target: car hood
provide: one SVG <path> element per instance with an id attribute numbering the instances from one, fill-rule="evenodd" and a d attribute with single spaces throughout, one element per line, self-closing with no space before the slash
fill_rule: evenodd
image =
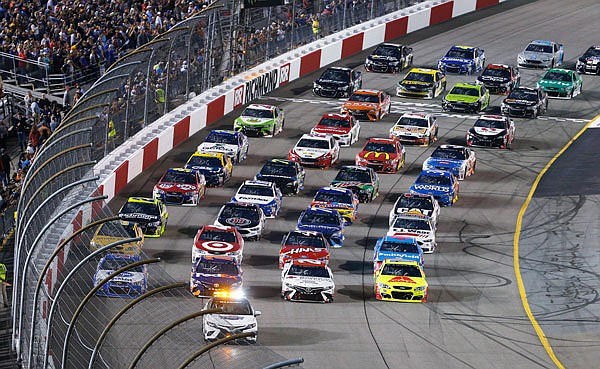
<path id="1" fill-rule="evenodd" d="M 131 221 L 139 223 L 146 223 L 155 222 L 160 220 L 160 216 L 156 215 L 152 215 L 141 213 L 122 213 L 120 214 L 119 215 L 120 219 L 128 221 Z"/>
<path id="2" fill-rule="evenodd" d="M 438 167 L 442 167 L 450 169 L 455 168 L 459 168 L 463 165 L 464 161 L 465 160 L 456 160 L 444 158 L 434 158 L 430 157 L 424 162 L 428 165 L 432 165 Z"/>
<path id="3" fill-rule="evenodd" d="M 418 135 L 422 135 L 426 133 L 427 132 L 427 128 L 416 126 L 396 125 L 392 128 L 392 132 L 400 134 Z"/>
<path id="4" fill-rule="evenodd" d="M 331 278 L 318 277 L 300 276 L 286 276 L 284 279 L 284 283 L 288 283 L 294 286 L 303 287 L 314 288 L 323 287 L 335 284 Z"/>
<path id="5" fill-rule="evenodd" d="M 397 276 L 385 275 L 381 275 L 377 278 L 377 282 L 385 283 L 392 286 L 404 286 L 415 287 L 427 284 L 424 278 L 419 277 Z"/>
<path id="6" fill-rule="evenodd" d="M 296 147 L 292 150 L 301 157 L 314 159 L 322 156 L 330 152 L 330 150 L 328 149 L 308 148 L 300 147 Z"/>
<path id="7" fill-rule="evenodd" d="M 537 60 L 546 61 L 551 59 L 552 58 L 552 54 L 539 52 L 525 51 L 523 51 L 518 55 L 526 59 L 533 60 Z"/>
<path id="8" fill-rule="evenodd" d="M 271 182 L 278 184 L 283 184 L 295 181 L 297 177 L 291 177 L 286 175 L 260 174 L 260 173 L 256 175 L 256 179 L 259 180 Z"/>
<path id="9" fill-rule="evenodd" d="M 399 61 L 398 57 L 380 55 L 376 55 L 372 54 L 367 57 L 368 60 L 375 61 L 395 62 Z"/>
<path id="10" fill-rule="evenodd" d="M 250 125 L 254 125 L 259 126 L 268 124 L 272 124 L 275 120 L 272 118 L 265 118 L 247 117 L 241 116 L 236 119 L 236 122 L 243 124 Z"/>
<path id="11" fill-rule="evenodd" d="M 398 215 L 399 214 L 405 214 L 410 212 L 414 212 L 422 214 L 429 217 L 433 217 L 435 211 L 431 210 L 423 209 L 412 208 L 402 207 L 403 208 L 398 208 L 396 209 L 394 214 Z"/>
<path id="12" fill-rule="evenodd" d="M 343 104 L 343 108 L 348 109 L 365 110 L 369 110 L 376 109 L 379 105 L 376 103 L 360 102 L 348 101 Z"/>
<path id="13" fill-rule="evenodd" d="M 379 251 L 375 253 L 374 261 L 383 261 L 386 259 L 401 259 L 410 261 L 414 261 L 421 262 L 421 256 L 417 253 L 398 252 L 386 251 Z"/>
<path id="14" fill-rule="evenodd" d="M 582 62 L 600 62 L 600 56 L 595 56 L 583 57 L 583 56 L 578 59 L 578 60 Z"/>
<path id="15" fill-rule="evenodd" d="M 118 275 L 112 278 L 109 282 L 113 282 L 134 283 L 139 282 L 145 280 L 145 276 L 144 273 L 138 272 L 123 272 Z M 96 274 L 96 282 L 100 282 L 114 272 L 114 270 L 98 270 Z"/>
<path id="16" fill-rule="evenodd" d="M 326 258 L 331 253 L 325 248 L 317 248 L 304 246 L 290 245 L 284 245 L 280 251 L 280 255 L 285 255 L 295 259 L 319 259 Z"/>
<path id="17" fill-rule="evenodd" d="M 332 225 L 322 225 L 308 224 L 298 223 L 297 228 L 298 230 L 309 231 L 317 231 L 322 232 L 324 236 L 328 237 L 341 230 L 342 228 L 343 227 Z"/>
<path id="18" fill-rule="evenodd" d="M 503 77 L 491 76 L 482 75 L 477 78 L 479 81 L 491 83 L 495 83 L 500 84 L 509 82 L 511 80 L 508 78 Z"/>
<path id="19" fill-rule="evenodd" d="M 238 146 L 236 145 L 231 144 L 215 143 L 211 143 L 203 142 L 198 146 L 197 151 L 200 152 L 209 152 L 230 153 L 234 153 L 238 151 Z"/>
<path id="20" fill-rule="evenodd" d="M 572 82 L 568 82 L 552 80 L 541 79 L 538 83 L 540 85 L 546 87 L 552 87 L 559 88 L 570 87 L 574 84 Z"/>
<path id="21" fill-rule="evenodd" d="M 183 193 L 197 190 L 197 185 L 179 183 L 159 182 L 155 187 L 155 188 L 166 191 L 173 192 L 178 192 Z"/>
<path id="22" fill-rule="evenodd" d="M 384 162 L 390 160 L 394 160 L 398 158 L 400 156 L 396 153 L 379 153 L 368 151 L 369 152 L 362 151 L 358 153 L 359 158 L 363 158 L 366 160 L 378 162 Z M 379 154 L 381 155 L 376 155 Z"/>
<path id="23" fill-rule="evenodd" d="M 229 286 L 234 283 L 236 283 L 242 280 L 241 275 L 212 274 L 200 273 L 192 273 L 192 279 L 197 281 L 201 281 L 217 285 L 218 283 L 219 287 L 225 287 Z"/>
<path id="24" fill-rule="evenodd" d="M 410 187 L 410 191 L 417 192 L 415 193 L 431 194 L 435 196 L 451 194 L 453 192 L 453 188 L 450 186 L 437 185 L 429 184 L 414 184 Z"/>
<path id="25" fill-rule="evenodd" d="M 265 205 L 275 201 L 274 197 L 261 196 L 253 195 L 237 195 L 232 198 L 232 201 L 242 202 L 249 203 L 253 203 L 261 205 Z"/>
<path id="26" fill-rule="evenodd" d="M 193 170 L 198 171 L 204 174 L 209 174 L 218 172 L 222 167 L 217 167 L 199 166 L 187 165 L 186 164 L 185 169 L 189 169 Z"/>
<path id="27" fill-rule="evenodd" d="M 205 323 L 210 322 L 220 327 L 231 328 L 242 328 L 248 326 L 252 324 L 256 324 L 257 320 L 253 315 L 245 315 L 223 314 L 208 314 L 204 316 Z"/>
<path id="28" fill-rule="evenodd" d="M 348 188 L 357 187 L 361 189 L 365 189 L 371 187 L 373 187 L 373 185 L 374 184 L 355 181 L 338 181 L 334 180 L 331 184 L 333 187 L 342 188 Z"/>
<path id="29" fill-rule="evenodd" d="M 452 57 L 445 57 L 440 60 L 443 63 L 462 64 L 470 64 L 472 61 L 472 59 L 468 59 Z"/>
<path id="30" fill-rule="evenodd" d="M 478 135 L 487 136 L 495 136 L 507 134 L 505 129 L 492 128 L 478 127 L 474 127 L 470 129 Z"/>
<path id="31" fill-rule="evenodd" d="M 536 103 L 536 101 L 529 100 L 515 99 L 510 98 L 506 98 L 503 102 L 506 104 L 516 104 L 531 105 L 535 105 Z"/>
<path id="32" fill-rule="evenodd" d="M 227 217 L 221 216 L 218 218 L 218 222 L 223 225 L 230 226 L 237 228 L 248 228 L 256 226 L 259 224 L 259 221 L 242 217 Z"/>
<path id="33" fill-rule="evenodd" d="M 474 103 L 478 101 L 479 100 L 479 96 L 462 95 L 458 94 L 452 94 L 450 93 L 446 95 L 445 100 L 450 101 L 461 102 Z"/>
<path id="34" fill-rule="evenodd" d="M 327 87 L 342 87 L 347 85 L 350 83 L 347 81 L 340 81 L 325 79 L 319 79 L 314 82 L 322 86 Z"/>

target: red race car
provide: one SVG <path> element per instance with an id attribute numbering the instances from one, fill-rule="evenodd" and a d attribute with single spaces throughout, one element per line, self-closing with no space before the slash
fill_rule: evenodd
<path id="1" fill-rule="evenodd" d="M 357 141 L 359 137 L 360 127 L 359 121 L 349 114 L 324 114 L 318 123 L 311 131 L 311 135 L 328 134 L 333 136 L 338 142 L 340 146 L 350 146 Z"/>
<path id="2" fill-rule="evenodd" d="M 198 231 L 195 237 L 192 249 L 192 262 L 204 255 L 219 255 L 232 257 L 239 264 L 241 264 L 243 255 L 244 240 L 239 232 L 235 227 L 214 225 L 203 225 Z"/>
<path id="3" fill-rule="evenodd" d="M 362 150 L 356 155 L 355 161 L 357 166 L 369 167 L 378 172 L 389 173 L 396 173 L 400 168 L 404 166 L 405 160 L 405 150 L 399 140 L 390 138 L 370 138 L 366 143 Z"/>
<path id="4" fill-rule="evenodd" d="M 323 261 L 328 264 L 330 258 L 329 243 L 321 232 L 299 231 L 291 231 L 284 235 L 281 246 L 279 256 L 279 268 L 282 269 L 285 264 L 297 259 L 310 259 Z"/>

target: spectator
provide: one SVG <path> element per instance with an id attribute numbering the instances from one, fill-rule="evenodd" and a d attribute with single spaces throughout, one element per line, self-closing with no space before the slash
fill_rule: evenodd
<path id="1" fill-rule="evenodd" d="M 2 172 L 0 172 L 0 180 L 3 182 L 4 186 L 8 186 L 9 181 L 11 177 L 11 158 L 6 152 L 4 148 L 0 148 L 0 165 L 2 168 Z"/>
<path id="2" fill-rule="evenodd" d="M 0 288 L 3 301 L 3 305 L 4 307 L 8 307 L 8 303 L 7 292 L 6 287 L 10 285 L 7 280 L 7 270 L 5 264 L 1 263 L 0 264 Z"/>
<path id="3" fill-rule="evenodd" d="M 27 146 L 31 146 L 35 152 L 38 147 L 40 143 L 40 139 L 41 135 L 36 125 L 34 123 L 31 127 L 28 138 L 29 140 L 29 145 Z"/>
<path id="4" fill-rule="evenodd" d="M 25 150 L 26 144 L 26 139 L 28 130 L 27 119 L 20 112 L 15 115 L 13 122 L 13 125 L 15 128 L 17 134 L 18 144 L 22 153 Z"/>

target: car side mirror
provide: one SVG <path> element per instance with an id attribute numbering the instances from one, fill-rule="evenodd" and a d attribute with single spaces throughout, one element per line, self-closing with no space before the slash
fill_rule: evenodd
<path id="1" fill-rule="evenodd" d="M 254 314 L 255 317 L 257 317 L 263 314 L 262 313 L 261 311 L 255 311 Z"/>

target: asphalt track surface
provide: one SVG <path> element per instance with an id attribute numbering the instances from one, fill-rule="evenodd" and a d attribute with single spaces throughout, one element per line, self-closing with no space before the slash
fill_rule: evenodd
<path id="1" fill-rule="evenodd" d="M 533 183 L 548 161 L 597 114 L 600 98 L 600 77 L 584 75 L 584 93 L 571 101 L 551 100 L 547 114 L 537 119 L 516 119 L 516 139 L 511 150 L 477 149 L 477 173 L 461 183 L 459 201 L 452 207 L 442 209 L 437 233 L 438 248 L 435 254 L 425 256 L 425 266 L 430 292 L 428 304 L 407 304 L 376 301 L 373 294 L 372 252 L 376 239 L 386 234 L 388 212 L 398 194 L 407 190 L 434 148 L 408 146 L 406 167 L 397 174 L 381 175 L 380 196 L 374 202 L 360 205 L 358 221 L 346 229 L 344 248 L 333 250 L 331 264 L 337 289 L 334 304 L 291 303 L 280 300 L 280 272 L 277 268 L 278 250 L 282 235 L 295 227 L 296 220 L 318 188 L 328 185 L 338 171 L 308 169 L 306 187 L 299 195 L 285 198 L 279 218 L 268 220 L 263 240 L 246 243 L 244 261 L 244 287 L 255 308 L 264 312 L 259 319 L 259 344 L 286 358 L 305 357 L 305 368 L 555 368 L 523 309 L 513 266 L 513 238 L 517 216 Z M 554 252 L 546 252 L 538 247 L 552 237 L 553 227 L 548 223 L 584 212 L 595 219 L 579 218 L 574 231 L 588 240 L 598 240 L 597 177 L 593 182 L 596 188 L 580 194 L 577 179 L 562 192 L 552 192 L 552 181 L 560 180 L 563 171 L 550 171 L 544 179 L 524 216 L 523 231 L 532 242 L 520 244 L 526 255 L 521 269 L 534 314 L 547 313 L 540 322 L 566 367 L 594 367 L 598 343 L 598 308 L 591 305 L 598 300 L 598 252 L 591 249 L 577 253 L 564 252 L 559 241 L 554 241 Z M 396 40 L 413 46 L 416 66 L 433 66 L 452 44 L 476 45 L 485 49 L 487 62 L 516 63 L 516 55 L 531 39 L 549 39 L 564 43 L 566 66 L 573 68 L 576 58 L 597 41 L 597 22 L 600 6 L 595 0 L 568 1 L 550 0 L 533 2 L 517 1 L 503 9 L 465 17 Z M 310 88 L 319 71 L 278 90 L 260 100 L 284 108 L 286 116 L 285 132 L 272 139 L 250 138 L 249 159 L 234 168 L 234 178 L 222 188 L 210 188 L 206 199 L 196 208 L 169 207 L 169 226 L 161 239 L 146 239 L 145 252 L 163 258 L 165 268 L 177 281 L 189 279 L 191 244 L 198 226 L 213 223 L 220 206 L 229 200 L 242 181 L 253 177 L 266 159 L 284 157 L 302 134 L 307 133 L 323 113 L 337 111 L 342 101 L 312 97 Z M 439 98 L 423 101 L 393 97 L 392 114 L 379 122 L 363 122 L 359 143 L 341 150 L 341 164 L 351 164 L 367 137 L 383 137 L 402 112 L 437 112 L 441 130 L 439 143 L 463 144 L 465 133 L 476 118 L 469 114 L 446 114 L 441 111 Z M 129 195 L 151 195 L 152 187 L 166 168 L 181 166 L 207 134 L 204 130 L 174 150 L 127 186 L 110 204 L 116 211 Z M 399 76 L 365 73 L 363 87 L 393 92 Z M 533 86 L 543 71 L 522 69 L 522 85 Z M 561 283 L 551 283 L 552 257 L 561 257 Z M 229 129 L 239 109 L 209 127 Z M 358 67 L 364 61 L 365 53 L 336 64 Z M 487 113 L 497 113 L 502 97 L 494 96 Z M 449 86 L 458 81 L 473 81 L 475 77 L 448 76 Z M 555 205 L 545 209 L 544 190 Z M 572 238 L 571 232 L 561 231 L 562 240 Z M 548 273 L 539 272 L 539 264 L 548 266 Z M 548 306 L 550 293 L 558 295 Z M 593 137 L 586 143 L 591 146 L 598 140 Z"/>

